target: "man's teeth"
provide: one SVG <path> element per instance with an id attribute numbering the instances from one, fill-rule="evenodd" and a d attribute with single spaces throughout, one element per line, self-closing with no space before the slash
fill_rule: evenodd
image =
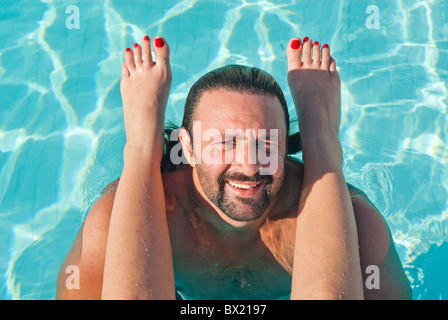
<path id="1" fill-rule="evenodd" d="M 249 185 L 239 184 L 228 181 L 231 186 L 238 188 L 245 189 L 247 190 L 255 187 L 259 185 L 259 183 L 258 183 L 255 185 Z"/>

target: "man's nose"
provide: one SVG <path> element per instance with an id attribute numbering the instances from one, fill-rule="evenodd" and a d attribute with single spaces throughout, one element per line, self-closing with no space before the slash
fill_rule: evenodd
<path id="1" fill-rule="evenodd" d="M 235 157 L 233 165 L 240 169 L 238 170 L 248 176 L 252 176 L 257 173 L 260 169 L 260 164 L 257 157 L 257 152 L 256 145 L 255 141 L 246 140 L 241 142 L 237 145 L 235 153 Z"/>

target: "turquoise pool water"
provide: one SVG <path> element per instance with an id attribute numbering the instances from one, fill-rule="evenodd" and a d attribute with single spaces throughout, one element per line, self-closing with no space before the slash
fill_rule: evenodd
<path id="1" fill-rule="evenodd" d="M 387 220 L 394 238 L 407 275 L 411 282 L 415 299 L 448 299 L 448 117 L 447 102 L 448 32 L 448 5 L 447 1 L 382 0 L 326 0 L 239 0 L 217 1 L 208 0 L 90 1 L 17 1 L 0 2 L 0 295 L 0 299 L 54 299 L 57 272 L 89 208 L 106 184 L 120 175 L 124 140 L 119 82 L 124 50 L 145 35 L 163 35 L 170 43 L 174 80 L 166 118 L 181 122 L 186 93 L 196 79 L 209 70 L 230 63 L 240 63 L 259 67 L 271 73 L 283 87 L 292 115 L 294 111 L 286 80 L 286 57 L 284 52 L 289 39 L 294 36 L 308 36 L 323 43 L 329 43 L 338 65 L 343 84 L 343 111 L 341 134 L 345 155 L 344 171 L 349 182 L 365 191 Z M 69 29 L 74 11 L 65 11 L 71 4 L 79 8 L 79 29 Z M 376 6 L 377 11 L 365 10 L 371 5 Z"/>

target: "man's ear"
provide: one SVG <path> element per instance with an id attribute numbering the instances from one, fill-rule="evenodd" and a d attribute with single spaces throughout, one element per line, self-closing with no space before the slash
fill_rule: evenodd
<path id="1" fill-rule="evenodd" d="M 193 150 L 193 147 L 190 135 L 186 129 L 185 128 L 181 128 L 179 134 L 179 141 L 181 142 L 182 146 L 182 152 L 185 158 L 192 167 L 196 166 L 195 165 Z"/>

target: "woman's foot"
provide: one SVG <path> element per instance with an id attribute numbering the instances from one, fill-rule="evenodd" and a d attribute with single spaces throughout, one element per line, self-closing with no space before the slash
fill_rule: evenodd
<path id="1" fill-rule="evenodd" d="M 287 48 L 288 68 L 288 82 L 298 115 L 302 146 L 304 154 L 315 155 L 323 154 L 321 148 L 326 148 L 339 143 L 339 133 L 341 106 L 341 98 L 340 79 L 334 59 L 330 56 L 330 50 L 328 45 L 321 46 L 317 41 L 313 43 L 310 39 L 306 38 L 302 41 L 298 38 L 292 38 Z M 328 150 L 330 155 L 335 150 Z M 312 149 L 317 152 L 311 152 Z"/>
<path id="2" fill-rule="evenodd" d="M 171 85 L 172 77 L 169 58 L 169 47 L 165 39 L 157 36 L 154 40 L 154 50 L 157 56 L 154 62 L 151 51 L 151 43 L 149 37 L 145 36 L 142 41 L 142 45 L 134 44 L 133 50 L 127 48 L 125 54 L 125 61 L 122 66 L 121 92 L 122 96 L 124 114 L 124 118 L 127 140 L 132 142 L 139 141 L 149 134 L 148 128 L 159 127 L 163 129 L 164 121 L 164 116 Z"/>

